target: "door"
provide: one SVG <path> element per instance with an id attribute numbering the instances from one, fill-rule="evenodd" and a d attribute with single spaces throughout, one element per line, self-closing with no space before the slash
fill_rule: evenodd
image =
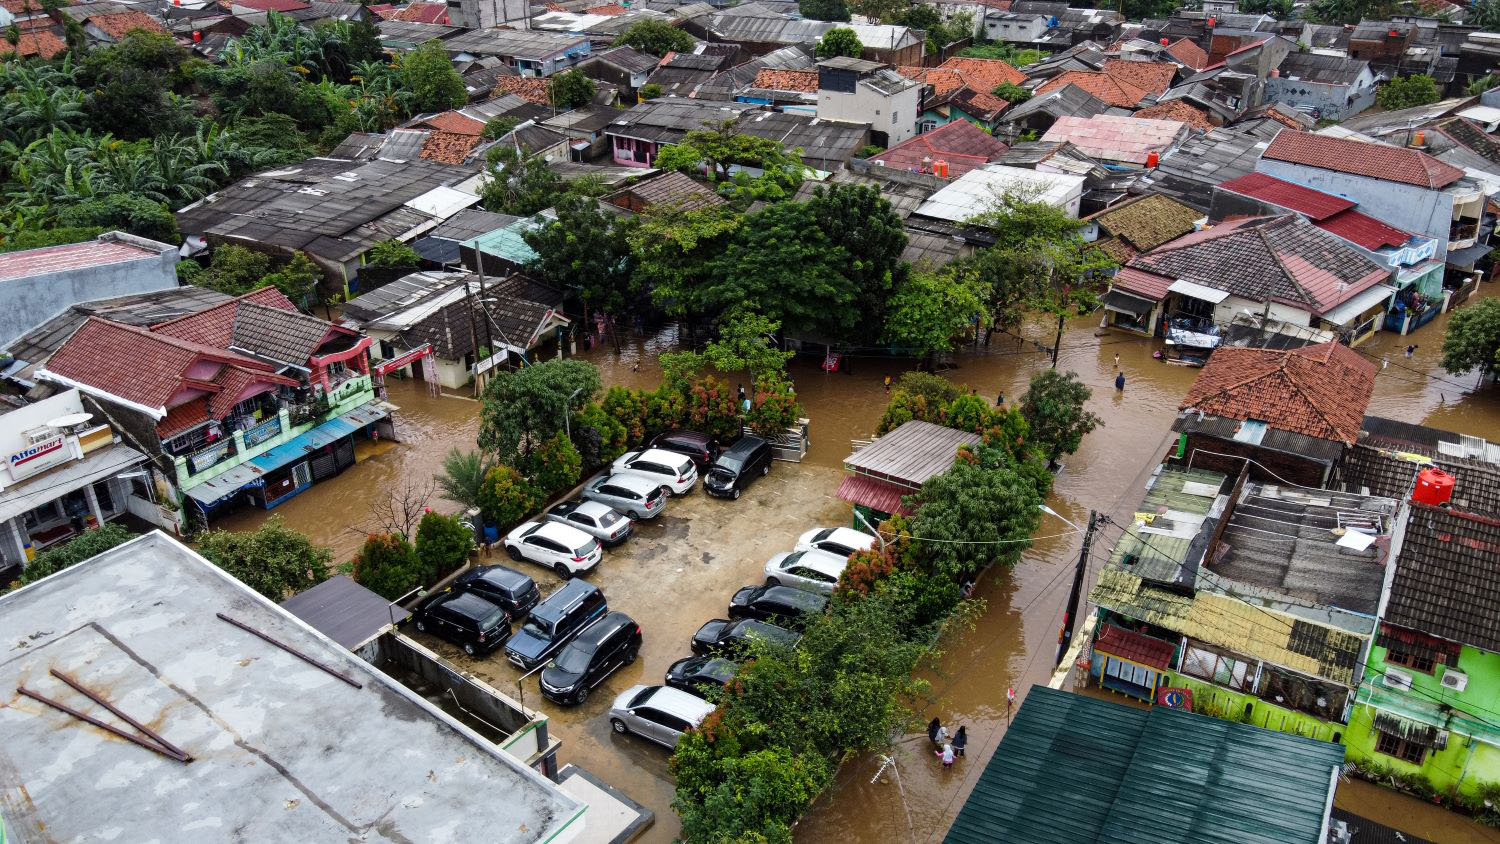
<path id="1" fill-rule="evenodd" d="M 295 465 L 292 471 L 295 487 L 299 489 L 308 486 L 312 483 L 311 472 L 306 461 L 304 461 Z"/>

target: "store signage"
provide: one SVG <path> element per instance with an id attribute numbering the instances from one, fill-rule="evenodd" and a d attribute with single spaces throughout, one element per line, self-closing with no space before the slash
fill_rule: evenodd
<path id="1" fill-rule="evenodd" d="M 410 364 L 427 355 L 431 354 L 432 348 L 430 344 L 425 344 L 417 349 L 408 352 L 394 359 L 377 364 L 375 370 L 377 374 L 382 375 Z"/>
<path id="2" fill-rule="evenodd" d="M 68 458 L 68 452 L 65 446 L 65 436 L 60 434 L 53 438 L 30 446 L 20 451 L 10 454 L 7 460 L 13 480 L 29 476 L 59 463 Z"/>

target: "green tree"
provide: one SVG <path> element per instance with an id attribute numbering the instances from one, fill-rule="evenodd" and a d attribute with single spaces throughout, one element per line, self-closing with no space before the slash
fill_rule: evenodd
<path id="1" fill-rule="evenodd" d="M 512 132 L 521 122 L 517 117 L 502 115 L 488 119 L 482 133 L 482 137 L 487 140 L 496 140 Z"/>
<path id="2" fill-rule="evenodd" d="M 118 230 L 168 244 L 178 244 L 182 240 L 175 218 L 165 205 L 142 196 L 115 193 L 82 202 L 60 209 L 57 214 L 57 224 L 62 227 L 94 227 L 109 230 Z"/>
<path id="3" fill-rule="evenodd" d="M 1492 74 L 1487 74 L 1476 79 L 1467 86 L 1466 93 L 1470 96 L 1480 96 L 1485 92 L 1500 85 L 1500 75 Z M 1497 4 L 1497 11 L 1500 11 L 1500 4 Z"/>
<path id="4" fill-rule="evenodd" d="M 480 196 L 486 210 L 518 216 L 531 216 L 550 206 L 565 189 L 561 177 L 541 157 L 527 157 L 512 146 L 500 145 L 490 149 L 485 177 L 480 186 Z"/>
<path id="5" fill-rule="evenodd" d="M 728 315 L 719 325 L 718 337 L 707 345 L 703 352 L 704 363 L 726 375 L 744 371 L 753 379 L 770 378 L 785 380 L 787 363 L 796 353 L 780 350 L 772 339 L 779 333 L 780 324 L 775 320 L 755 312 L 738 311 Z"/>
<path id="6" fill-rule="evenodd" d="M 842 248 L 851 260 L 841 269 L 858 290 L 857 305 L 861 324 L 871 326 L 881 325 L 893 290 L 905 280 L 908 267 L 901 258 L 908 242 L 902 220 L 877 187 L 842 183 L 816 187 L 808 204 L 820 228 L 832 243 Z"/>
<path id="7" fill-rule="evenodd" d="M 464 564 L 474 549 L 475 540 L 473 531 L 456 517 L 429 512 L 422 517 L 416 532 L 415 552 L 421 564 L 419 584 L 432 583 L 437 577 Z"/>
<path id="8" fill-rule="evenodd" d="M 479 451 L 461 451 L 455 446 L 443 459 L 442 470 L 434 479 L 443 498 L 458 504 L 466 510 L 479 506 L 480 492 L 490 465 Z"/>
<path id="9" fill-rule="evenodd" d="M 579 482 L 582 470 L 582 459 L 578 451 L 563 431 L 557 431 L 536 450 L 535 458 L 534 483 L 544 497 L 570 488 Z"/>
<path id="10" fill-rule="evenodd" d="M 641 88 L 639 92 L 640 100 L 647 101 L 661 97 L 664 91 L 661 85 L 656 83 L 648 83 Z"/>
<path id="11" fill-rule="evenodd" d="M 593 365 L 581 360 L 571 358 L 541 362 L 516 371 L 500 373 L 486 385 L 481 409 L 478 445 L 487 453 L 529 474 L 533 470 L 532 456 L 545 440 L 564 428 L 564 420 L 594 400 L 600 389 L 600 374 Z"/>
<path id="12" fill-rule="evenodd" d="M 724 251 L 742 223 L 742 217 L 726 207 L 684 209 L 670 202 L 651 205 L 641 217 L 640 224 L 627 236 L 637 263 L 636 276 L 641 287 L 650 290 L 653 303 L 670 316 L 686 319 L 690 332 L 694 319 L 709 312 L 705 293 L 714 262 Z"/>
<path id="13" fill-rule="evenodd" d="M 734 186 L 747 203 L 750 199 L 777 200 L 793 195 L 802 182 L 806 167 L 796 153 L 787 151 L 780 142 L 741 133 L 733 118 L 728 118 L 704 128 L 689 131 L 678 144 L 671 145 L 662 150 L 654 163 L 660 169 L 674 169 L 695 176 L 706 166 L 712 180 Z M 745 173 L 731 175 L 730 168 L 736 165 L 758 168 L 765 172 L 759 177 L 751 177 Z"/>
<path id="14" fill-rule="evenodd" d="M 276 270 L 264 276 L 256 286 L 274 286 L 293 303 L 302 308 L 306 308 L 310 298 L 323 274 L 321 269 L 303 252 L 297 250 L 288 261 Z"/>
<path id="15" fill-rule="evenodd" d="M 235 244 L 221 244 L 214 249 L 209 266 L 195 278 L 194 284 L 232 296 L 238 296 L 263 286 L 261 281 L 270 273 L 271 261 L 269 256 Z"/>
<path id="16" fill-rule="evenodd" d="M 199 554 L 272 601 L 280 602 L 289 596 L 306 590 L 327 579 L 331 574 L 332 550 L 315 545 L 303 534 L 286 527 L 279 516 L 272 516 L 253 532 L 209 531 L 199 536 L 197 542 Z"/>
<path id="17" fill-rule="evenodd" d="M 134 538 L 136 534 L 117 524 L 108 522 L 98 528 L 86 531 L 61 545 L 42 552 L 22 569 L 18 582 L 23 585 L 32 583 L 91 558 Z"/>
<path id="18" fill-rule="evenodd" d="M 353 561 L 353 577 L 360 584 L 389 600 L 396 600 L 415 589 L 424 585 L 425 566 L 412 544 L 400 534 L 370 534 Z"/>
<path id="19" fill-rule="evenodd" d="M 598 201 L 568 194 L 556 200 L 556 221 L 525 232 L 522 239 L 537 253 L 526 269 L 559 287 L 575 291 L 584 305 L 584 320 L 588 321 L 590 307 L 605 313 L 617 353 L 620 347 L 618 333 L 614 328 L 614 318 L 636 299 L 639 288 L 635 272 L 635 257 L 631 250 L 629 238 L 636 218 L 600 212 Z"/>
<path id="20" fill-rule="evenodd" d="M 594 81 L 575 68 L 562 73 L 556 74 L 549 78 L 548 87 L 549 97 L 554 105 L 562 109 L 573 109 L 591 104 L 598 89 Z"/>
<path id="21" fill-rule="evenodd" d="M 422 112 L 438 112 L 460 107 L 467 101 L 467 91 L 461 76 L 456 72 L 440 40 L 433 39 L 400 56 L 399 65 L 403 88 L 412 95 L 414 108 Z"/>
<path id="22" fill-rule="evenodd" d="M 421 265 L 421 256 L 407 244 L 391 239 L 378 242 L 369 249 L 365 256 L 365 264 L 370 267 L 394 269 L 414 269 Z"/>
<path id="23" fill-rule="evenodd" d="M 1241 13 L 1258 15 L 1267 14 L 1278 20 L 1287 20 L 1292 16 L 1293 8 L 1292 0 L 1242 0 L 1239 6 Z"/>
<path id="24" fill-rule="evenodd" d="M 1040 371 L 1032 377 L 1027 391 L 1022 398 L 1019 411 L 1028 424 L 1032 441 L 1042 448 L 1050 464 L 1054 464 L 1060 455 L 1074 453 L 1081 443 L 1083 437 L 1104 423 L 1101 418 L 1085 409 L 1085 404 L 1091 395 L 1091 390 L 1072 372 L 1063 373 L 1053 369 Z"/>
<path id="25" fill-rule="evenodd" d="M 829 239 L 818 225 L 814 210 L 807 203 L 783 202 L 749 215 L 723 255 L 712 264 L 711 276 L 703 292 L 704 303 L 721 311 L 754 310 L 783 324 L 788 330 L 840 333 L 853 329 L 858 317 L 853 306 L 859 290 L 842 271 L 851 263 L 847 252 Z"/>
<path id="26" fill-rule="evenodd" d="M 655 18 L 645 18 L 633 24 L 615 40 L 614 46 L 628 46 L 659 58 L 663 57 L 669 52 L 687 52 L 692 50 L 695 42 L 691 35 L 668 22 Z"/>
<path id="27" fill-rule="evenodd" d="M 1455 375 L 1478 369 L 1484 377 L 1500 372 L 1500 299 L 1486 298 L 1456 310 L 1449 319 L 1443 340 L 1441 366 Z"/>
<path id="28" fill-rule="evenodd" d="M 625 452 L 628 442 L 626 425 L 603 409 L 600 404 L 591 403 L 576 415 L 572 425 L 575 448 L 580 456 L 583 470 L 588 471 L 610 462 Z"/>
<path id="29" fill-rule="evenodd" d="M 93 240 L 106 231 L 101 227 L 80 227 L 76 228 L 56 228 L 18 231 L 6 237 L 0 245 L 0 252 L 12 252 L 49 246 L 70 244 Z"/>
<path id="30" fill-rule="evenodd" d="M 923 540 L 917 543 L 925 570 L 954 582 L 992 563 L 1013 567 L 1030 543 L 1026 541 L 1039 525 L 1041 497 L 1032 481 L 1001 463 L 961 458 L 946 472 L 927 481 L 914 498 L 918 506 L 912 521 L 912 533 Z"/>
<path id="31" fill-rule="evenodd" d="M 504 531 L 525 519 L 539 502 L 539 494 L 526 478 L 510 466 L 500 465 L 489 469 L 480 490 L 479 504 L 485 523 L 497 525 Z"/>
<path id="32" fill-rule="evenodd" d="M 950 269 L 936 273 L 913 272 L 894 293 L 884 323 L 884 339 L 892 344 L 918 352 L 924 364 L 932 365 L 937 355 L 951 351 L 960 336 L 968 332 L 982 330 L 987 319 L 988 287 L 974 274 Z"/>
<path id="33" fill-rule="evenodd" d="M 601 410 L 623 428 L 626 445 L 635 445 L 644 442 L 646 435 L 646 399 L 640 392 L 624 386 L 616 385 L 610 387 L 600 405 Z"/>
<path id="34" fill-rule="evenodd" d="M 1468 23 L 1478 26 L 1482 31 L 1491 32 L 1500 31 L 1500 0 L 1475 0 L 1469 7 L 1469 18 Z"/>
<path id="35" fill-rule="evenodd" d="M 819 59 L 826 59 L 840 57 L 859 58 L 863 50 L 863 45 L 853 29 L 837 27 L 828 31 L 816 45 L 816 54 Z"/>
<path id="36" fill-rule="evenodd" d="M 1033 96 L 1031 91 L 1014 84 L 1006 82 L 995 86 L 992 90 L 992 95 L 1004 100 L 1013 106 L 1025 102 Z"/>
<path id="37" fill-rule="evenodd" d="M 1414 74 L 1409 76 L 1393 78 L 1377 91 L 1377 104 L 1384 110 L 1399 110 L 1433 103 L 1441 99 L 1441 93 L 1434 79 L 1430 76 L 1422 74 Z"/>
<path id="38" fill-rule="evenodd" d="M 683 840 L 710 842 L 788 842 L 792 840 L 791 828 L 803 810 L 832 779 L 831 764 L 812 753 L 795 753 L 786 747 L 774 746 L 723 759 L 716 770 L 717 785 L 698 801 L 674 804 L 683 818 Z"/>
<path id="39" fill-rule="evenodd" d="M 850 20 L 850 11 L 844 0 L 799 0 L 799 12 L 804 19 L 824 21 L 845 22 Z"/>

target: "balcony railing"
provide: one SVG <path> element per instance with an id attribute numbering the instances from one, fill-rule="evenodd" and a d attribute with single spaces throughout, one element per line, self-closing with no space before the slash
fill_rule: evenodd
<path id="1" fill-rule="evenodd" d="M 275 437 L 281 433 L 282 429 L 280 416 L 276 415 L 243 431 L 243 439 L 246 449 L 251 448 Z"/>
<path id="2" fill-rule="evenodd" d="M 1453 243 L 1476 239 L 1478 234 L 1479 224 L 1477 220 L 1473 222 L 1461 222 L 1453 224 L 1450 229 L 1449 243 Z"/>
<path id="3" fill-rule="evenodd" d="M 208 469 L 236 454 L 235 443 L 232 437 L 226 437 L 218 442 L 201 449 L 187 456 L 186 461 L 189 475 L 195 475 Z"/>

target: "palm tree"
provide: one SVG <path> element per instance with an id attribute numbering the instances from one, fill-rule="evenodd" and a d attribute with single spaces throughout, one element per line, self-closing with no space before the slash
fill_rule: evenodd
<path id="1" fill-rule="evenodd" d="M 478 506 L 479 494 L 485 476 L 492 466 L 479 451 L 460 452 L 455 446 L 443 460 L 443 471 L 434 478 L 443 497 L 460 505 L 466 509 Z"/>

